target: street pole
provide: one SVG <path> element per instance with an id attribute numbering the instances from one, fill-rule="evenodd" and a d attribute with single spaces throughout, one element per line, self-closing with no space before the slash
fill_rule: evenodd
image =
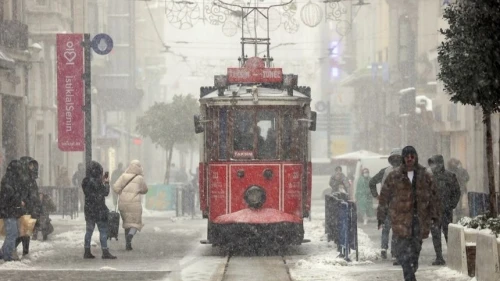
<path id="1" fill-rule="evenodd" d="M 84 48 L 84 71 L 83 78 L 85 87 L 84 108 L 83 108 L 85 115 L 85 152 L 86 174 L 87 177 L 90 176 L 90 170 L 86 168 L 88 168 L 92 159 L 92 126 L 91 122 L 92 120 L 91 115 L 92 111 L 91 98 L 91 42 L 89 33 L 84 33 L 84 40 L 82 44 Z"/>
<path id="2" fill-rule="evenodd" d="M 326 124 L 327 142 L 327 157 L 330 158 L 332 157 L 331 144 L 331 127 L 330 125 L 331 121 L 330 102 L 331 101 L 327 101 L 326 119 Z"/>

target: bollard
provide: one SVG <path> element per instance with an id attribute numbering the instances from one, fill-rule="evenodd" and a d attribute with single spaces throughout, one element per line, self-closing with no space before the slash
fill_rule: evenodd
<path id="1" fill-rule="evenodd" d="M 176 215 L 177 217 L 181 216 L 183 211 L 182 206 L 182 187 L 177 186 L 176 189 Z"/>
<path id="2" fill-rule="evenodd" d="M 341 254 L 340 257 L 344 257 L 345 261 L 349 259 L 348 255 L 349 251 L 349 230 L 348 217 L 349 219 L 348 212 L 348 203 L 346 202 L 342 202 L 340 208 L 340 241 Z"/>

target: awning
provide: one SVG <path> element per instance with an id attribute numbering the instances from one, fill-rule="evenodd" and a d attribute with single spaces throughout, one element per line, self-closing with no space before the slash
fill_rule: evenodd
<path id="1" fill-rule="evenodd" d="M 140 103 L 142 99 L 143 95 L 143 90 L 135 89 L 131 91 L 125 89 L 115 88 L 98 88 L 98 92 L 96 98 L 98 106 L 104 110 L 111 111 L 129 111 L 134 110 L 140 107 Z"/>
<path id="2" fill-rule="evenodd" d="M 4 53 L 1 49 L 0 51 L 0 68 L 7 69 L 14 69 L 15 67 L 15 61 Z"/>
<path id="3" fill-rule="evenodd" d="M 370 65 L 366 67 L 357 69 L 350 75 L 344 79 L 340 81 L 340 86 L 354 86 L 360 83 L 370 83 L 375 80 L 389 82 L 389 77 L 390 79 L 388 64 L 384 63 L 382 64 L 376 64 Z"/>

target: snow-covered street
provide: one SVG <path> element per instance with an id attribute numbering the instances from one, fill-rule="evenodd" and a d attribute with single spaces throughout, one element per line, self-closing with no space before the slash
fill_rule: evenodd
<path id="1" fill-rule="evenodd" d="M 136 280 L 163 280 L 204 281 L 220 280 L 227 259 L 217 248 L 200 244 L 200 240 L 206 238 L 206 222 L 199 215 L 194 218 L 188 216 L 177 218 L 174 212 L 150 212 L 146 210 L 144 219 L 146 225 L 141 233 L 134 238 L 133 244 L 134 250 L 129 252 L 124 249 L 123 229 L 118 241 L 109 242 L 111 252 L 117 256 L 118 260 L 101 260 L 98 242 L 98 232 L 94 232 L 92 252 L 98 257 L 92 261 L 82 259 L 83 252 L 84 216 L 72 220 L 67 217 L 63 219 L 57 215 L 52 218 L 56 231 L 49 237 L 49 241 L 32 241 L 30 255 L 20 262 L 0 263 L 0 274 L 3 280 Z M 350 253 L 354 262 L 348 263 L 341 259 L 337 258 L 336 247 L 332 242 L 328 243 L 325 238 L 323 225 L 324 217 L 322 201 L 315 201 L 313 207 L 313 219 L 305 222 L 306 237 L 312 241 L 299 246 L 291 247 L 283 253 L 290 275 L 294 281 L 319 281 L 324 280 L 355 281 L 381 280 L 388 281 L 402 280 L 401 267 L 392 265 L 392 260 L 381 260 L 379 247 L 380 233 L 376 228 L 376 224 L 372 221 L 365 226 L 361 225 L 359 231 L 359 261 L 355 261 L 355 252 Z M 418 281 L 446 280 L 469 281 L 470 277 L 462 276 L 444 267 L 435 267 L 430 265 L 434 255 L 431 239 L 427 239 L 424 243 L 420 261 L 420 268 L 417 274 Z M 252 261 L 269 258 L 264 256 L 241 256 L 237 259 Z M 256 275 L 245 276 L 245 280 L 258 280 Z"/>

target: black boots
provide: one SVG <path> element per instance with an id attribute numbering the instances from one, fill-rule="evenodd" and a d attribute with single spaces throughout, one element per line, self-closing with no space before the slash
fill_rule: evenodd
<path id="1" fill-rule="evenodd" d="M 446 263 L 443 257 L 442 256 L 438 256 L 440 257 L 437 257 L 435 261 L 431 264 L 434 266 L 441 266 L 446 264 Z"/>
<path id="2" fill-rule="evenodd" d="M 131 242 L 133 238 L 133 235 L 129 234 L 130 229 L 128 227 L 126 230 L 125 228 L 125 233 L 126 249 L 128 251 L 133 250 L 132 245 L 131 247 Z"/>
<path id="3" fill-rule="evenodd" d="M 18 245 L 22 243 L 23 249 L 23 256 L 24 256 L 29 254 L 29 249 L 30 241 L 31 237 L 29 236 L 21 236 L 23 237 L 18 237 L 16 240 L 16 249 Z"/>
<path id="4" fill-rule="evenodd" d="M 111 253 L 109 251 L 109 249 L 102 249 L 102 259 L 115 259 L 118 257 L 111 255 Z"/>
<path id="5" fill-rule="evenodd" d="M 92 255 L 90 248 L 85 248 L 84 257 L 84 259 L 94 259 L 95 257 L 96 256 Z"/>
<path id="6" fill-rule="evenodd" d="M 117 257 L 110 254 L 109 249 L 102 249 L 102 259 L 116 259 Z M 95 257 L 96 256 L 92 255 L 91 250 L 90 248 L 85 248 L 84 257 L 84 259 L 94 259 Z"/>

